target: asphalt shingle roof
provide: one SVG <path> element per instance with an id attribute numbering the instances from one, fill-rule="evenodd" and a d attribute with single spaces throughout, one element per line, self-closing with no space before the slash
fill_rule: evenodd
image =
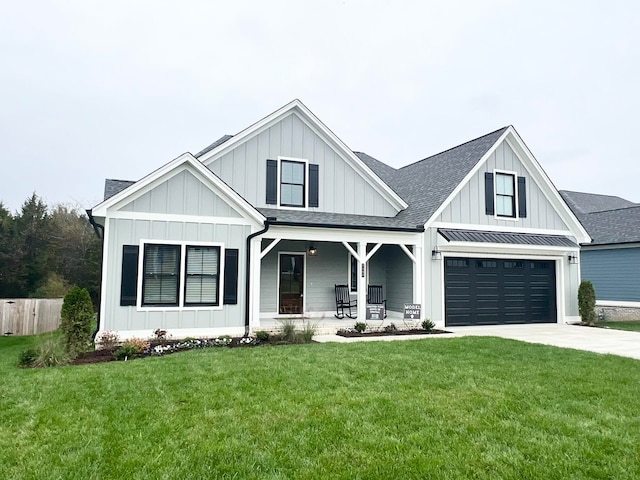
<path id="1" fill-rule="evenodd" d="M 230 135 L 226 134 L 221 137 L 217 140 L 196 154 L 195 157 L 197 158 L 203 155 L 224 143 L 233 137 L 233 135 Z"/>
<path id="2" fill-rule="evenodd" d="M 634 203 L 616 196 L 603 195 L 568 191 L 559 191 L 562 196 L 592 238 L 592 245 L 640 242 L 640 205 Z"/>
<path id="3" fill-rule="evenodd" d="M 126 188 L 135 183 L 135 181 L 110 179 L 105 179 L 104 197 L 104 201 L 111 197 L 115 195 Z"/>

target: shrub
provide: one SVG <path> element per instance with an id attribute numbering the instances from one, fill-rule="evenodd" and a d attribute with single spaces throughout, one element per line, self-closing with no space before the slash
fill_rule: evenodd
<path id="1" fill-rule="evenodd" d="M 156 340 L 163 340 L 165 339 L 167 335 L 167 331 L 162 329 L 159 329 L 159 328 L 154 331 L 154 335 Z"/>
<path id="2" fill-rule="evenodd" d="M 75 355 L 79 352 L 85 350 L 91 342 L 91 327 L 94 315 L 92 302 L 88 290 L 75 287 L 65 296 L 61 312 L 61 321 L 60 328 L 65 337 L 66 349 L 70 355 Z"/>
<path id="3" fill-rule="evenodd" d="M 37 357 L 37 352 L 34 348 L 30 348 L 21 352 L 19 356 L 18 363 L 19 366 L 25 368 L 33 367 L 35 360 Z"/>
<path id="4" fill-rule="evenodd" d="M 421 325 L 424 330 L 429 331 L 433 330 L 435 326 L 435 323 L 429 319 L 424 319 L 426 320 L 423 320 Z"/>
<path id="5" fill-rule="evenodd" d="M 268 341 L 268 340 L 270 336 L 269 332 L 263 331 L 258 331 L 256 332 L 255 333 L 256 339 L 260 341 Z"/>
<path id="6" fill-rule="evenodd" d="M 384 331 L 387 333 L 394 333 L 398 330 L 394 323 L 390 323 L 390 324 L 384 327 Z"/>
<path id="7" fill-rule="evenodd" d="M 282 335 L 283 340 L 294 343 L 296 339 L 295 324 L 292 319 L 285 319 L 280 321 L 281 325 L 282 325 L 281 329 Z"/>
<path id="8" fill-rule="evenodd" d="M 127 358 L 132 358 L 143 353 L 150 348 L 149 342 L 143 339 L 137 338 L 132 338 L 125 341 L 123 345 L 117 349 L 114 353 L 115 358 L 118 360 L 123 360 Z"/>
<path id="9" fill-rule="evenodd" d="M 100 335 L 98 339 L 98 343 L 104 348 L 109 349 L 114 348 L 120 341 L 118 333 L 113 331 L 105 331 Z"/>
<path id="10" fill-rule="evenodd" d="M 366 330 L 366 323 L 362 322 L 356 322 L 354 326 L 354 328 L 357 332 L 362 333 Z"/>
<path id="11" fill-rule="evenodd" d="M 49 367 L 65 365 L 69 363 L 71 359 L 71 356 L 66 347 L 66 343 L 62 337 L 50 337 L 44 339 L 37 345 L 35 350 L 36 354 L 35 358 L 33 359 L 32 366 L 37 367 Z"/>
<path id="12" fill-rule="evenodd" d="M 302 343 L 311 343 L 314 335 L 315 335 L 317 329 L 317 325 L 310 322 L 305 322 L 304 326 L 301 332 L 296 336 L 298 340 Z"/>
<path id="13" fill-rule="evenodd" d="M 596 322 L 595 306 L 596 302 L 595 291 L 592 282 L 584 279 L 580 284 L 578 294 L 579 313 L 582 321 L 588 325 L 592 325 Z"/>

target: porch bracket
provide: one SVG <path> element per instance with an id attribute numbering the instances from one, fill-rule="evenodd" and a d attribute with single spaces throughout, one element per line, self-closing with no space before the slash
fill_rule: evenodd
<path id="1" fill-rule="evenodd" d="M 345 247 L 351 254 L 354 258 L 355 257 L 358 262 L 363 263 L 360 257 L 356 252 L 349 244 L 348 242 L 344 241 L 342 241 L 342 243 Z"/>
<path id="2" fill-rule="evenodd" d="M 372 256 L 376 253 L 383 244 L 381 243 L 379 243 L 375 245 L 369 253 L 365 256 L 364 263 L 367 263 Z"/>
<path id="3" fill-rule="evenodd" d="M 277 238 L 276 238 L 263 250 L 260 253 L 260 258 L 261 260 L 279 243 L 281 239 Z"/>
<path id="4" fill-rule="evenodd" d="M 414 263 L 416 263 L 416 258 L 410 250 L 403 244 L 399 244 L 399 245 L 405 253 L 413 262 Z"/>

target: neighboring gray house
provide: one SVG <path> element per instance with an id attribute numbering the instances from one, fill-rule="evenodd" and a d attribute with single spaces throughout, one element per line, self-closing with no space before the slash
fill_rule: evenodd
<path id="1" fill-rule="evenodd" d="M 421 304 L 421 318 L 430 318 L 439 326 L 576 321 L 579 265 L 569 260 L 578 257 L 579 245 L 590 238 L 513 127 L 506 127 L 396 170 L 364 153 L 353 152 L 297 99 L 235 135 L 226 135 L 195 155 L 185 153 L 137 182 L 107 181 L 104 201 L 91 210 L 92 220 L 104 228 L 102 295 L 99 331 L 118 330 L 122 338 L 148 335 L 157 328 L 167 329 L 175 336 L 235 335 L 264 328 L 276 319 L 306 317 L 335 320 L 335 284 L 346 284 L 357 303 L 358 319 L 365 319 L 368 284 L 382 285 L 390 321 L 401 320 L 405 304 Z M 343 327 L 354 322 L 345 318 Z"/>
<path id="2" fill-rule="evenodd" d="M 594 284 L 598 306 L 611 308 L 604 309 L 612 316 L 621 316 L 626 310 L 614 307 L 640 308 L 640 205 L 619 197 L 561 190 L 561 194 L 592 238 L 592 242 L 581 246 L 581 279 L 589 280 Z M 637 318 L 637 312 L 628 312 Z"/>

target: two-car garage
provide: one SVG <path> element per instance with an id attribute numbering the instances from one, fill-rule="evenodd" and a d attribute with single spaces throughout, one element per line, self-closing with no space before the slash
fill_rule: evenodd
<path id="1" fill-rule="evenodd" d="M 532 323 L 555 323 L 557 318 L 556 291 L 556 261 L 550 260 L 445 257 L 444 261 L 445 299 L 445 326 L 452 326 L 513 324 Z"/>

